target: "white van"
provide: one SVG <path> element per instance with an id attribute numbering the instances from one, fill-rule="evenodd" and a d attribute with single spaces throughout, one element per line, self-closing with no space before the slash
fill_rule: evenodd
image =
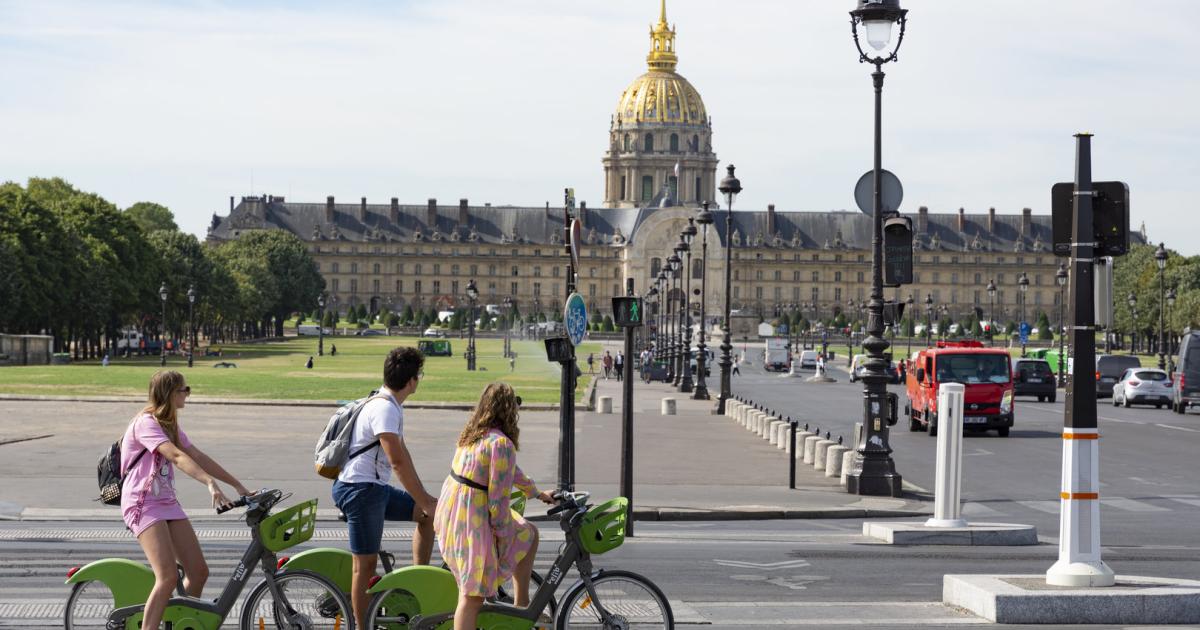
<path id="1" fill-rule="evenodd" d="M 315 324 L 302 324 L 297 327 L 297 336 L 319 336 L 321 333 L 320 327 Z M 325 328 L 324 333 L 326 335 L 331 335 L 333 331 L 329 328 Z"/>

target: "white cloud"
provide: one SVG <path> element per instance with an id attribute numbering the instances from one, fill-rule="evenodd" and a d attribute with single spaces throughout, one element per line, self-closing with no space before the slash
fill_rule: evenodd
<path id="1" fill-rule="evenodd" d="M 304 200 L 400 197 L 405 202 L 466 197 L 477 202 L 541 204 L 569 185 L 594 206 L 602 202 L 600 161 L 610 115 L 622 89 L 644 70 L 648 26 L 656 17 L 658 3 L 647 0 L 584 2 L 428 0 L 402 3 L 96 2 L 0 2 L 0 138 L 0 179 L 61 175 L 122 205 L 146 198 L 172 206 L 184 228 L 201 234 L 212 211 L 227 212 L 227 196 L 266 191 Z M 935 211 L 1049 210 L 1049 186 L 1072 178 L 1074 131 L 1093 131 L 1095 177 L 1131 184 L 1135 227 L 1145 220 L 1151 236 L 1187 253 L 1200 253 L 1197 212 L 1187 184 L 1200 167 L 1195 106 L 1200 89 L 1187 64 L 1188 25 L 1173 17 L 1192 6 L 1182 0 L 1130 3 L 1113 0 L 1013 0 L 1005 4 L 907 0 L 911 22 L 899 63 L 889 64 L 884 92 L 884 161 L 906 184 L 906 210 L 925 204 Z M 698 87 L 715 122 L 715 149 L 723 161 L 737 163 L 745 188 L 739 206 L 815 210 L 853 207 L 852 185 L 871 166 L 871 67 L 857 63 L 847 19 L 854 2 L 777 0 L 668 0 L 669 19 L 678 26 L 679 71 Z"/>

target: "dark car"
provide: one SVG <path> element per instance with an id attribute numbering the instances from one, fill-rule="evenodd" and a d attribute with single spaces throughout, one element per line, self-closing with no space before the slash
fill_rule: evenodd
<path id="1" fill-rule="evenodd" d="M 1180 347 L 1172 387 L 1172 409 L 1177 413 L 1184 414 L 1189 406 L 1200 407 L 1200 331 L 1185 333 L 1180 341 Z"/>
<path id="2" fill-rule="evenodd" d="M 389 333 L 386 331 L 378 329 L 371 329 L 361 329 L 354 334 L 357 336 L 385 336 Z"/>
<path id="3" fill-rule="evenodd" d="M 1056 380 L 1048 362 L 1043 359 L 1024 358 L 1015 360 L 1013 366 L 1014 382 L 1014 396 L 1036 396 L 1039 402 L 1056 402 Z"/>
<path id="4" fill-rule="evenodd" d="M 1128 355 L 1107 355 L 1101 354 L 1096 357 L 1096 375 L 1097 398 L 1105 398 L 1113 396 L 1113 387 L 1128 369 L 1141 367 L 1140 361 L 1136 356 Z"/>

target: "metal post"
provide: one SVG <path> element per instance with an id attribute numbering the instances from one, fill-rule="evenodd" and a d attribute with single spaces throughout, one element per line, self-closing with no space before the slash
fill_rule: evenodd
<path id="1" fill-rule="evenodd" d="M 575 413 L 574 393 L 576 386 L 576 357 L 572 346 L 571 355 L 567 360 L 561 362 L 560 395 L 560 424 L 558 474 L 559 490 L 574 491 L 575 465 L 574 429 Z M 565 285 L 565 297 L 568 298 L 575 290 L 575 269 L 571 255 L 571 216 L 569 203 L 564 203 L 564 241 L 567 254 L 567 273 Z"/>
<path id="2" fill-rule="evenodd" d="M 324 327 L 323 323 L 324 319 L 324 312 L 325 300 L 323 294 L 318 297 L 318 327 L 319 333 L 318 352 L 318 356 L 323 356 L 323 342 L 324 332 L 323 334 Z"/>
<path id="3" fill-rule="evenodd" d="M 633 377 L 634 326 L 624 326 L 624 348 L 625 360 L 623 365 L 622 412 L 621 495 L 627 498 L 626 535 L 634 536 L 633 504 L 634 500 L 633 491 Z M 626 296 L 634 297 L 634 278 L 626 278 Z"/>
<path id="4" fill-rule="evenodd" d="M 1065 288 L 1065 283 L 1060 284 L 1059 325 L 1058 338 L 1059 342 L 1058 365 L 1058 384 L 1061 386 L 1065 385 L 1065 348 L 1066 326 L 1064 311 L 1065 307 L 1065 297 L 1063 293 Z"/>
<path id="5" fill-rule="evenodd" d="M 696 387 L 693 399 L 706 400 L 710 398 L 706 383 L 706 372 L 710 367 L 707 360 L 706 329 L 706 301 L 707 249 L 707 237 L 708 225 L 712 223 L 711 215 L 708 211 L 708 202 L 703 202 L 704 209 L 699 220 L 702 225 L 701 289 L 700 302 L 700 326 L 698 336 L 698 347 Z"/>
<path id="6" fill-rule="evenodd" d="M 733 229 L 732 206 L 735 195 L 741 191 L 740 182 L 734 177 L 735 167 L 731 164 L 727 168 L 728 176 L 722 181 L 721 192 L 726 195 L 727 207 L 725 238 L 725 278 L 723 335 L 721 348 L 722 356 L 720 360 L 721 375 L 717 414 L 725 414 L 727 400 L 731 397 L 732 344 L 731 335 L 731 324 L 732 240 Z"/>
<path id="7" fill-rule="evenodd" d="M 1164 260 L 1159 268 L 1160 294 L 1158 349 L 1158 367 L 1161 371 L 1166 369 L 1166 358 L 1165 315 L 1165 254 Z M 1165 249 L 1160 242 L 1160 247 L 1165 253 Z"/>
<path id="8" fill-rule="evenodd" d="M 681 319 L 682 329 L 682 354 L 681 358 L 682 370 L 682 377 L 679 387 L 679 393 L 692 393 L 694 389 L 694 383 L 691 370 L 691 355 L 692 323 L 690 295 L 691 295 L 690 282 L 692 273 L 690 240 L 695 229 L 692 223 L 693 219 L 689 218 L 689 226 L 685 229 L 684 238 L 681 242 L 687 244 L 683 284 Z"/>
<path id="9" fill-rule="evenodd" d="M 160 338 L 160 366 L 165 368 L 167 359 L 166 352 L 167 338 L 168 334 L 167 331 L 166 308 L 168 292 L 165 282 L 160 286 L 160 295 L 162 306 L 162 322 Z"/>
<path id="10" fill-rule="evenodd" d="M 195 339 L 194 316 L 194 305 L 196 294 L 194 287 L 190 287 L 187 295 L 189 303 L 189 321 L 187 338 L 189 343 L 187 365 L 189 368 L 193 367 Z"/>
<path id="11" fill-rule="evenodd" d="M 1096 406 L 1095 359 L 1093 192 L 1091 175 L 1090 134 L 1077 134 L 1076 186 L 1074 191 L 1070 295 L 1071 299 L 1071 333 L 1074 357 L 1064 413 L 1059 559 L 1047 572 L 1047 583 L 1051 585 L 1080 587 L 1111 586 L 1115 581 L 1114 573 L 1101 559 L 1099 496 L 1099 437 Z"/>
<path id="12" fill-rule="evenodd" d="M 882 239 L 883 212 L 881 194 L 882 151 L 881 146 L 882 90 L 885 76 L 882 70 L 882 60 L 878 60 L 872 76 L 875 94 L 874 145 L 874 172 L 872 262 L 872 284 L 868 307 L 867 337 L 862 344 L 867 356 L 864 375 L 863 440 L 858 443 L 851 470 L 848 474 L 847 492 L 852 494 L 902 496 L 902 480 L 890 455 L 892 451 L 888 443 L 888 419 L 891 415 L 887 393 L 887 361 L 884 354 L 890 344 L 883 336 L 883 262 Z"/>
<path id="13" fill-rule="evenodd" d="M 789 489 L 796 489 L 796 458 L 797 426 L 799 422 L 793 422 L 789 417 L 789 439 L 790 447 L 788 451 L 789 455 Z"/>

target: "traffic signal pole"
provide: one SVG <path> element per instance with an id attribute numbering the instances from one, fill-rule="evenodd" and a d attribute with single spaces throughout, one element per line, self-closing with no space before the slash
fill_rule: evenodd
<path id="1" fill-rule="evenodd" d="M 621 495 L 627 499 L 626 534 L 632 537 L 634 533 L 633 504 L 633 383 L 633 366 L 635 326 L 628 325 L 624 327 L 624 355 L 622 383 L 622 437 L 621 460 Z M 641 323 L 642 317 L 639 301 L 631 300 L 630 319 Z M 626 296 L 634 297 L 634 278 L 626 278 Z"/>

